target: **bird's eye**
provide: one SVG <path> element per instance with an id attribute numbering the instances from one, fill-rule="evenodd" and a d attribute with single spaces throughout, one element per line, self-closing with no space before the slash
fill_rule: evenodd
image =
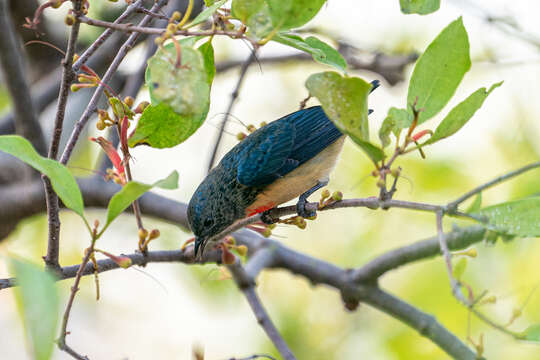
<path id="1" fill-rule="evenodd" d="M 204 225 L 205 227 L 209 227 L 213 224 L 213 220 L 209 218 L 204 221 Z"/>

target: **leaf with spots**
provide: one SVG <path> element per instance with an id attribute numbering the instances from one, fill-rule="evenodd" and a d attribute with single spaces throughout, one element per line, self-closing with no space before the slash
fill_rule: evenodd
<path id="1" fill-rule="evenodd" d="M 415 14 L 424 15 L 432 13 L 436 11 L 440 8 L 440 0 L 400 0 L 400 4 L 401 10 L 404 14 Z"/>
<path id="2" fill-rule="evenodd" d="M 540 237 L 540 222 L 537 220 L 540 219 L 540 196 L 536 196 L 527 198 L 503 203 L 484 208 L 472 214 L 487 217 L 488 221 L 485 226 L 491 230 L 511 235 L 523 237 Z"/>

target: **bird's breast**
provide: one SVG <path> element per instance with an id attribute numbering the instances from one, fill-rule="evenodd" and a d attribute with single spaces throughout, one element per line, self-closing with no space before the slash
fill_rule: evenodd
<path id="1" fill-rule="evenodd" d="M 254 201 L 246 210 L 246 216 L 250 216 L 270 209 L 298 197 L 314 186 L 320 181 L 327 181 L 329 176 L 335 165 L 344 143 L 345 136 L 341 136 L 340 138 L 320 152 L 315 156 L 298 167 L 265 187 L 257 196 Z"/>

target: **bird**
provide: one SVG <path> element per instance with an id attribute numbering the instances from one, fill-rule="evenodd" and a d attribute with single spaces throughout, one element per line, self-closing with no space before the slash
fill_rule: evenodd
<path id="1" fill-rule="evenodd" d="M 195 191 L 189 203 L 187 212 L 189 225 L 195 236 L 194 247 L 195 258 L 200 250 L 202 256 L 207 240 L 241 219 L 260 213 L 264 214 L 275 207 L 298 197 L 296 206 L 298 215 L 305 218 L 315 216 L 315 211 L 306 209 L 307 199 L 312 193 L 328 184 L 329 176 L 335 165 L 344 143 L 345 136 L 328 117 L 321 106 L 305 108 L 284 116 L 256 130 L 232 148 L 208 174 Z M 380 85 L 376 79 L 372 84 L 372 91 Z"/>

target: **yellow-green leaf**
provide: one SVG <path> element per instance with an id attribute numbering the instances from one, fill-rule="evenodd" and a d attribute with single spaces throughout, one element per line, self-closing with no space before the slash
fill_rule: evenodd
<path id="1" fill-rule="evenodd" d="M 306 82 L 306 86 L 311 95 L 315 96 L 320 102 L 326 114 L 342 132 L 350 136 L 371 159 L 375 162 L 382 160 L 384 157 L 384 152 L 379 148 L 369 142 L 368 108 L 367 103 L 367 98 L 372 88 L 372 85 L 357 77 L 343 77 L 335 72 L 324 72 L 311 75 Z"/>
<path id="2" fill-rule="evenodd" d="M 24 261 L 11 258 L 10 261 L 10 266 L 17 280 L 17 286 L 14 291 L 17 307 L 23 321 L 28 344 L 31 348 L 33 354 L 33 358 L 37 360 L 50 360 L 55 343 L 59 312 L 59 299 L 55 285 L 55 277 L 37 265 Z"/>
<path id="3" fill-rule="evenodd" d="M 417 61 L 409 85 L 407 100 L 407 107 L 410 111 L 412 105 L 416 102 L 416 109 L 421 110 L 418 121 L 421 124 L 436 115 L 449 101 L 465 74 L 470 69 L 471 63 L 469 52 L 469 42 L 467 33 L 461 17 L 448 25 L 435 39 Z"/>
<path id="4" fill-rule="evenodd" d="M 41 173 L 46 175 L 50 180 L 54 190 L 65 206 L 71 209 L 84 219 L 84 205 L 82 195 L 78 186 L 73 176 L 66 167 L 57 161 L 40 156 L 33 147 L 28 140 L 17 135 L 5 135 L 0 137 L 0 150 L 16 157 Z"/>
<path id="5" fill-rule="evenodd" d="M 108 205 L 107 220 L 105 228 L 132 203 L 146 192 L 155 187 L 159 187 L 165 189 L 176 189 L 178 186 L 178 175 L 177 171 L 173 171 L 168 177 L 152 184 L 146 184 L 134 181 L 128 183 L 118 192 L 112 197 Z"/>

